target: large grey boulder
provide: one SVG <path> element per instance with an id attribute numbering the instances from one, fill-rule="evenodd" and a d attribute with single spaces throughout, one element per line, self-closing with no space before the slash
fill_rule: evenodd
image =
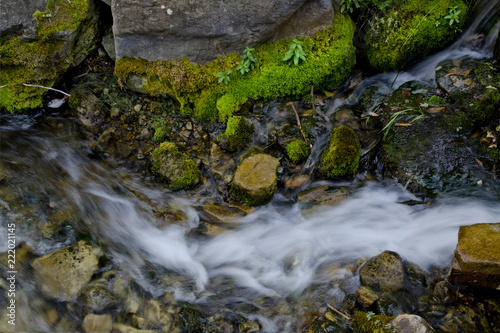
<path id="1" fill-rule="evenodd" d="M 192 62 L 201 64 L 233 52 L 239 53 L 247 47 L 254 47 L 267 41 L 299 36 L 311 36 L 315 32 L 331 25 L 333 20 L 332 0 L 235 0 L 231 1 L 209 0 L 196 1 L 174 0 L 166 2 L 160 2 L 156 0 L 115 0 L 111 3 L 114 22 L 114 31 L 117 59 L 128 57 L 144 58 L 150 61 L 178 58 L 188 58 Z"/>
<path id="2" fill-rule="evenodd" d="M 37 10 L 43 12 L 47 5 L 48 0 L 2 0 L 0 3 L 0 37 L 10 34 L 19 33 L 31 37 L 35 35 L 35 29 L 37 26 L 37 22 L 32 16 Z"/>

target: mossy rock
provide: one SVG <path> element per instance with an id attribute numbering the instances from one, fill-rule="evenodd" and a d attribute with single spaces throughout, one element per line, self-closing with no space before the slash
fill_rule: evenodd
<path id="1" fill-rule="evenodd" d="M 115 74 L 128 87 L 153 95 L 168 95 L 177 99 L 183 113 L 193 113 L 197 119 L 219 119 L 224 121 L 237 112 L 243 103 L 248 99 L 256 100 L 263 99 L 271 100 L 290 95 L 300 96 L 309 92 L 312 85 L 317 89 L 339 87 L 349 76 L 356 61 L 353 43 L 354 31 L 354 24 L 348 15 L 336 13 L 334 23 L 326 30 L 317 32 L 313 37 L 301 39 L 303 48 L 308 58 L 296 67 L 283 61 L 284 54 L 288 51 L 291 39 L 266 43 L 256 48 L 253 54 L 258 60 L 255 69 L 243 75 L 237 69 L 237 62 L 241 61 L 241 56 L 236 54 L 220 57 L 205 65 L 192 64 L 186 59 L 178 59 L 151 62 L 144 59 L 130 58 L 119 59 L 115 65 Z M 228 85 L 218 82 L 218 73 L 232 71 Z"/>
<path id="2" fill-rule="evenodd" d="M 380 16 L 374 16 L 367 26 L 367 32 L 364 39 L 364 49 L 370 65 L 374 68 L 381 71 L 400 70 L 411 62 L 424 57 L 440 49 L 445 45 L 453 41 L 460 32 L 466 22 L 468 7 L 462 0 L 445 0 L 441 1 L 427 0 L 397 0 L 391 10 L 386 11 Z M 458 21 L 451 24 L 446 18 L 450 13 L 450 7 L 457 6 L 458 16 Z"/>
<path id="3" fill-rule="evenodd" d="M 97 17 L 94 13 L 94 9 L 89 0 L 49 0 L 45 12 L 36 11 L 33 15 L 37 22 L 37 39 L 20 36 L 9 35 L 1 37 L 0 56 L 0 86 L 6 86 L 0 89 L 0 108 L 13 112 L 34 108 L 42 106 L 43 97 L 49 90 L 26 85 L 37 85 L 51 88 L 71 66 L 78 65 L 95 47 L 94 41 L 97 34 Z"/>
<path id="4" fill-rule="evenodd" d="M 247 158 L 238 166 L 231 187 L 231 193 L 236 199 L 245 204 L 251 206 L 261 205 L 269 202 L 273 195 L 277 185 L 277 177 L 276 172 L 279 165 L 279 160 L 267 154 L 258 154 Z"/>
<path id="5" fill-rule="evenodd" d="M 448 279 L 452 283 L 458 285 L 463 285 L 471 287 L 485 287 L 498 290 L 500 287 L 500 223 L 495 223 L 489 224 L 485 223 L 459 227 L 458 242 Z"/>
<path id="6" fill-rule="evenodd" d="M 385 251 L 380 254 L 369 259 L 360 269 L 359 273 L 361 284 L 367 286 L 375 288 L 382 291 L 392 292 L 404 289 L 405 273 L 401 257 L 397 253 L 389 251 Z"/>
<path id="7" fill-rule="evenodd" d="M 253 132 L 253 125 L 247 121 L 244 117 L 240 116 L 231 116 L 228 121 L 227 126 L 225 133 L 219 135 L 217 139 L 221 148 L 229 152 L 234 152 L 244 147 L 248 139 Z"/>
<path id="8" fill-rule="evenodd" d="M 320 174 L 330 177 L 336 177 L 354 174 L 358 167 L 361 150 L 360 142 L 355 132 L 351 129 L 345 126 L 341 126 L 334 129 L 330 135 L 330 138 L 327 147 L 321 156 L 321 165 L 319 169 Z"/>
<path id="9" fill-rule="evenodd" d="M 387 325 L 396 317 L 390 316 L 380 315 L 376 315 L 370 312 L 366 313 L 361 311 L 355 311 L 352 317 L 351 321 L 351 325 L 355 330 L 355 332 L 364 333 L 393 333 L 394 331 L 391 325 Z"/>
<path id="10" fill-rule="evenodd" d="M 202 176 L 201 172 L 195 162 L 189 158 L 187 154 L 180 152 L 174 142 L 164 142 L 157 148 L 151 154 L 152 171 L 160 175 L 170 183 L 170 187 L 173 191 L 188 189 L 193 187 L 200 182 Z"/>
<path id="11" fill-rule="evenodd" d="M 296 140 L 289 143 L 286 147 L 286 149 L 287 155 L 292 162 L 292 163 L 296 164 L 307 159 L 310 153 L 310 148 L 308 144 L 304 141 L 302 140 Z"/>

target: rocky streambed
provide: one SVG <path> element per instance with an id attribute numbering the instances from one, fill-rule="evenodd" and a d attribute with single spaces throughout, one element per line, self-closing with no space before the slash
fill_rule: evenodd
<path id="1" fill-rule="evenodd" d="M 500 130 L 500 71 L 493 51 L 498 32 L 498 22 L 481 28 L 478 19 L 448 49 L 399 71 L 369 76 L 358 70 L 339 88 L 309 90 L 268 102 L 249 92 L 244 100 L 232 101 L 238 91 L 210 82 L 218 98 L 193 92 L 173 98 L 153 93 L 148 95 L 126 89 L 124 77 L 114 75 L 117 68 L 105 52 L 92 52 L 60 85 L 71 94 L 68 103 L 55 92 L 48 93 L 41 108 L 22 114 L 0 113 L 0 224 L 6 232 L 1 234 L 0 331 L 103 332 L 497 332 L 500 325 L 499 289 L 500 273 L 500 180 L 498 134 Z M 179 85 L 187 83 L 170 72 L 153 80 L 149 76 L 150 63 L 128 78 L 136 85 L 158 81 L 167 87 L 173 77 Z M 228 119 L 198 117 L 205 98 L 222 109 L 235 101 L 238 111 L 226 115 Z M 329 3 L 318 1 L 300 9 L 327 14 L 333 11 Z M 126 28 L 121 21 L 116 33 L 120 52 L 125 52 Z M 50 11 L 36 18 L 47 28 L 51 28 Z M 196 98 L 194 114 L 182 98 Z M 113 8 L 117 18 L 123 14 L 116 1 Z M 72 37 L 84 41 L 81 28 Z M 482 11 L 495 13 L 488 2 Z M 174 68 L 165 63 L 157 64 L 159 69 Z M 89 14 L 80 20 L 96 20 Z M 324 11 L 313 10 L 323 3 Z M 299 0 L 289 6 L 303 6 Z M 16 96 L 9 86 L 9 98 Z M 349 22 L 342 15 L 338 22 Z"/>

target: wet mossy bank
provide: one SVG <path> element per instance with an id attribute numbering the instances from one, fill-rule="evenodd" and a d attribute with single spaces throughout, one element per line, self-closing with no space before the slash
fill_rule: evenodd
<path id="1" fill-rule="evenodd" d="M 190 64 L 187 59 L 150 62 L 143 59 L 124 58 L 117 61 L 115 71 L 117 76 L 125 86 L 156 96 L 167 95 L 175 98 L 180 104 L 182 114 L 191 114 L 198 119 L 226 120 L 240 108 L 248 99 L 257 100 L 271 100 L 289 96 L 301 96 L 310 91 L 312 87 L 319 89 L 326 87 L 330 88 L 340 86 L 349 76 L 356 62 L 354 48 L 352 42 L 354 34 L 354 24 L 348 15 L 336 14 L 334 24 L 327 30 L 317 32 L 314 37 L 301 39 L 306 59 L 297 65 L 291 64 L 283 60 L 291 44 L 291 38 L 275 42 L 266 43 L 256 48 L 252 55 L 258 60 L 254 69 L 242 74 L 237 67 L 242 58 L 236 54 L 220 57 L 207 65 Z M 228 73 L 227 85 L 219 81 L 218 73 Z"/>

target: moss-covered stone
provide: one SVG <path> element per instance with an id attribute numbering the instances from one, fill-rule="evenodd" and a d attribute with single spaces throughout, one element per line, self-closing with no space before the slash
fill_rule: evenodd
<path id="1" fill-rule="evenodd" d="M 228 119 L 226 131 L 217 137 L 220 147 L 229 152 L 233 152 L 238 150 L 242 148 L 246 143 L 248 139 L 253 132 L 253 125 L 247 121 L 244 117 L 238 116 L 233 116 Z"/>
<path id="2" fill-rule="evenodd" d="M 231 194 L 241 202 L 247 205 L 252 206 L 260 205 L 269 202 L 273 195 L 277 184 L 277 178 L 276 171 L 279 165 L 279 160 L 266 154 L 258 154 L 247 158 L 238 166 L 231 187 Z"/>
<path id="3" fill-rule="evenodd" d="M 76 31 L 90 15 L 89 0 L 48 0 L 47 9 L 44 13 L 37 11 L 32 15 L 37 21 L 37 30 L 38 38 L 34 40 L 12 35 L 5 36 L 1 39 L 0 54 L 0 86 L 5 86 L 0 89 L 0 107 L 12 112 L 38 107 L 42 105 L 42 99 L 47 90 L 42 88 L 27 86 L 25 84 L 51 87 L 58 81 L 60 77 L 71 65 L 81 61 L 92 47 L 94 38 L 97 32 L 96 22 L 89 23 L 89 28 L 74 34 L 61 34 L 60 31 Z"/>
<path id="4" fill-rule="evenodd" d="M 319 171 L 322 175 L 329 177 L 343 176 L 352 174 L 357 170 L 360 158 L 361 148 L 359 140 L 355 132 L 351 129 L 345 126 L 341 126 L 334 129 L 330 135 L 330 139 L 327 147 L 321 156 L 321 165 Z"/>
<path id="5" fill-rule="evenodd" d="M 374 68 L 381 71 L 398 70 L 415 60 L 426 56 L 442 48 L 453 40 L 461 30 L 466 21 L 468 8 L 462 0 L 445 0 L 441 1 L 425 0 L 398 0 L 392 9 L 372 18 L 368 26 L 364 41 L 366 54 L 370 65 Z M 444 18 L 450 14 L 450 7 L 457 6 L 458 21 L 450 25 L 450 21 Z"/>
<path id="6" fill-rule="evenodd" d="M 351 321 L 351 325 L 357 332 L 364 333 L 390 333 L 394 332 L 392 327 L 388 324 L 396 317 L 390 316 L 380 315 L 376 315 L 370 312 L 355 311 L 352 317 Z"/>
<path id="7" fill-rule="evenodd" d="M 376 288 L 382 291 L 392 292 L 403 289 L 405 277 L 405 272 L 401 258 L 397 253 L 389 251 L 385 251 L 380 254 L 369 259 L 361 268 L 359 272 L 361 284 L 367 286 Z"/>
<path id="8" fill-rule="evenodd" d="M 243 75 L 236 70 L 237 62 L 241 60 L 241 56 L 234 54 L 218 58 L 205 65 L 192 64 L 186 59 L 150 62 L 144 59 L 126 58 L 119 59 L 115 66 L 115 73 L 124 84 L 152 95 L 170 95 L 178 100 L 185 113 L 193 112 L 197 118 L 204 118 L 225 120 L 235 113 L 247 99 L 274 99 L 289 95 L 300 95 L 309 92 L 312 85 L 316 89 L 339 86 L 349 75 L 355 63 L 354 47 L 352 42 L 354 34 L 354 24 L 347 15 L 336 13 L 333 25 L 327 30 L 318 32 L 311 38 L 304 38 L 302 46 L 308 58 L 297 67 L 283 62 L 283 58 L 289 47 L 290 39 L 267 43 L 256 48 L 253 54 L 259 61 L 256 69 Z M 232 70 L 229 84 L 218 83 L 217 73 Z"/>
<path id="9" fill-rule="evenodd" d="M 286 147 L 286 151 L 289 158 L 292 162 L 292 163 L 296 164 L 304 160 L 309 156 L 310 152 L 310 148 L 308 144 L 302 140 L 296 140 L 289 143 Z"/>
<path id="10" fill-rule="evenodd" d="M 192 188 L 194 186 L 201 180 L 201 172 L 195 162 L 189 158 L 187 154 L 180 152 L 174 142 L 164 142 L 157 148 L 151 154 L 152 171 L 159 174 L 170 182 L 170 188 L 173 190 L 180 190 Z"/>
<path id="11" fill-rule="evenodd" d="M 494 223 L 492 224 L 476 224 L 468 226 L 461 226 L 458 235 L 458 242 L 448 279 L 451 283 L 473 287 L 488 287 L 494 289 L 500 288 L 500 223 Z"/>

